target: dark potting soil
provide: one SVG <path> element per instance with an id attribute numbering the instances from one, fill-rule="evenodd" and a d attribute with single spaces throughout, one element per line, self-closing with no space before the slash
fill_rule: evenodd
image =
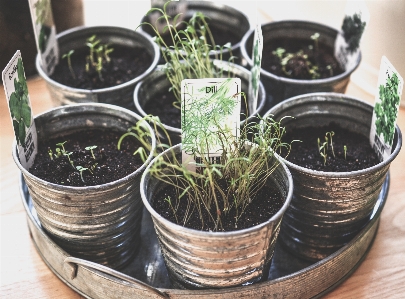
<path id="1" fill-rule="evenodd" d="M 291 152 L 287 158 L 287 160 L 297 165 L 314 170 L 332 172 L 349 172 L 368 168 L 380 163 L 378 156 L 371 147 L 368 138 L 362 135 L 340 127 L 337 123 L 331 122 L 328 126 L 299 128 L 288 131 L 285 136 L 284 141 L 289 142 L 293 140 L 300 140 L 303 142 L 293 142 Z M 324 165 L 324 159 L 321 155 L 318 149 L 318 137 L 321 143 L 325 142 L 325 136 L 326 132 L 335 132 L 332 137 L 334 156 L 330 144 L 330 139 L 328 133 L 328 148 L 326 152 L 326 162 Z M 347 146 L 346 157 L 344 151 L 344 146 Z"/>
<path id="2" fill-rule="evenodd" d="M 82 131 L 56 138 L 50 139 L 39 145 L 38 153 L 35 159 L 34 164 L 28 171 L 35 176 L 49 182 L 61 185 L 70 186 L 89 186 L 98 185 L 114 181 L 122 178 L 135 171 L 144 164 L 138 155 L 134 156 L 133 153 L 138 149 L 139 145 L 138 141 L 134 138 L 130 136 L 125 138 L 121 145 L 121 150 L 117 150 L 117 143 L 123 132 L 108 131 L 97 129 L 92 130 Z M 68 157 L 63 155 L 57 159 L 55 156 L 51 159 L 48 152 L 50 148 L 55 155 L 56 153 L 57 143 L 65 142 L 64 147 L 67 153 L 72 152 L 69 157 L 73 162 L 74 168 L 70 163 Z M 83 181 L 80 172 L 76 169 L 77 165 L 89 169 L 82 171 Z M 93 158 L 90 150 L 84 149 L 90 146 L 97 146 L 93 151 L 95 158 Z"/>
<path id="3" fill-rule="evenodd" d="M 232 46 L 240 42 L 241 38 L 233 31 L 228 29 L 229 28 L 222 27 L 209 22 L 210 21 L 206 20 L 209 26 L 209 28 L 212 34 L 215 44 L 219 46 L 223 46 L 229 42 Z M 168 34 L 163 34 L 162 37 L 165 43 L 169 46 L 173 46 L 173 42 L 171 36 Z M 207 35 L 208 40 L 208 44 L 212 45 L 211 40 L 210 40 Z M 188 21 L 190 20 L 185 20 Z M 177 27 L 180 28 L 182 27 Z"/>
<path id="4" fill-rule="evenodd" d="M 259 191 L 257 195 L 248 206 L 235 226 L 235 218 L 236 214 L 234 209 L 232 209 L 226 214 L 222 212 L 221 218 L 223 231 L 233 231 L 248 228 L 257 225 L 266 221 L 269 219 L 280 210 L 284 202 L 281 193 L 273 186 L 266 185 Z M 176 223 L 176 219 L 173 212 L 165 198 L 176 198 L 176 194 L 175 187 L 171 186 L 167 186 L 157 193 L 152 206 L 160 215 L 172 222 Z M 203 228 L 196 209 L 192 212 L 190 218 L 185 227 L 205 231 L 215 231 L 215 224 L 210 218 L 210 217 L 202 204 L 201 206 L 204 222 Z M 182 220 L 187 210 L 187 199 L 185 196 L 181 201 L 177 210 L 177 218 Z M 218 214 L 214 206 L 211 212 L 214 217 Z M 172 199 L 172 205 L 174 202 Z"/>
<path id="5" fill-rule="evenodd" d="M 143 109 L 146 113 L 151 115 L 158 116 L 161 122 L 166 125 L 177 128 L 181 128 L 181 113 L 180 109 L 176 108 L 173 104 L 176 100 L 176 98 L 172 92 L 167 91 L 156 95 L 152 100 L 148 101 Z M 246 108 L 243 99 L 240 100 L 242 101 L 241 108 L 241 120 L 245 119 L 246 112 Z"/>
<path id="6" fill-rule="evenodd" d="M 119 45 L 110 45 L 114 50 L 110 54 L 111 61 L 103 63 L 101 79 L 98 72 L 94 70 L 86 71 L 86 58 L 89 54 L 89 48 L 85 47 L 77 50 L 71 55 L 71 63 L 76 78 L 73 78 L 68 65 L 67 59 L 61 59 L 50 77 L 61 84 L 75 88 L 92 90 L 110 87 L 125 83 L 135 78 L 147 70 L 153 61 L 151 55 L 142 48 L 132 48 Z"/>
<path id="7" fill-rule="evenodd" d="M 286 71 L 291 74 L 289 76 L 284 72 L 280 63 L 280 58 L 272 52 L 280 47 L 285 49 L 287 53 L 296 53 L 302 49 L 304 55 L 308 55 L 308 59 L 312 65 L 318 65 L 318 72 L 320 76 L 318 79 L 322 79 L 336 76 L 344 72 L 335 58 L 333 49 L 319 42 L 318 50 L 315 50 L 314 45 L 314 41 L 310 39 L 296 39 L 280 38 L 265 42 L 263 46 L 262 68 L 278 76 L 293 79 L 312 80 L 312 76 L 304 59 L 296 56 L 288 61 L 286 67 Z"/>

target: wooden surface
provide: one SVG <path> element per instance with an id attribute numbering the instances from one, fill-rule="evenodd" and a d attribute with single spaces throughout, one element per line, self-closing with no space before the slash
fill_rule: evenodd
<path id="1" fill-rule="evenodd" d="M 18 187 L 19 171 L 15 165 L 11 155 L 11 146 L 14 137 L 3 86 L 0 91 L 0 138 L 1 172 L 0 176 L 1 204 L 1 285 L 0 298 L 83 298 L 57 278 L 44 263 L 36 251 L 29 235 L 25 211 L 22 205 Z M 391 183 L 387 202 L 382 213 L 379 230 L 375 241 L 366 258 L 357 270 L 345 281 L 335 289 L 326 295 L 325 298 L 404 298 L 405 290 L 405 176 L 404 168 L 405 164 L 405 152 L 403 149 L 390 167 Z M 346 93 L 374 103 L 374 96 L 367 86 L 376 86 L 377 81 L 376 72 L 370 72 L 370 69 L 363 65 L 352 76 L 352 80 Z M 38 114 L 52 107 L 48 92 L 42 79 L 36 77 L 28 80 L 28 87 L 34 115 Z M 402 132 L 405 132 L 405 108 L 401 107 L 398 122 Z"/>

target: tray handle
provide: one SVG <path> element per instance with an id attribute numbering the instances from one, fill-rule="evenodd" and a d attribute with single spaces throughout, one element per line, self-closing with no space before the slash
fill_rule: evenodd
<path id="1" fill-rule="evenodd" d="M 64 259 L 64 263 L 67 263 L 71 268 L 71 274 L 70 279 L 73 280 L 77 274 L 77 270 L 79 265 L 85 267 L 91 268 L 120 279 L 135 285 L 138 287 L 145 289 L 153 293 L 159 297 L 165 299 L 169 299 L 168 295 L 153 287 L 139 280 L 132 277 L 110 268 L 97 263 L 74 257 L 69 256 Z"/>

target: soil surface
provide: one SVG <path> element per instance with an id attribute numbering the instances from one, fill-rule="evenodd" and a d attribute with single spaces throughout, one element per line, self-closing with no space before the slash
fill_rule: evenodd
<path id="1" fill-rule="evenodd" d="M 358 133 L 353 132 L 342 128 L 336 123 L 331 122 L 328 126 L 316 127 L 309 127 L 294 129 L 289 131 L 287 126 L 287 132 L 283 141 L 290 142 L 293 140 L 300 140 L 303 142 L 293 142 L 291 152 L 287 158 L 287 160 L 297 165 L 314 170 L 332 172 L 346 172 L 364 169 L 374 166 L 380 162 L 378 156 L 371 147 L 368 138 Z M 326 132 L 335 132 L 332 137 L 333 153 L 330 144 L 330 139 L 328 134 L 328 148 L 326 152 L 326 164 L 318 148 L 318 137 L 321 144 L 325 142 L 325 136 Z M 344 146 L 347 146 L 346 157 L 345 156 Z"/>
<path id="2" fill-rule="evenodd" d="M 228 29 L 229 28 L 222 27 L 209 22 L 209 20 L 206 20 L 209 26 L 209 28 L 212 34 L 214 41 L 216 45 L 222 46 L 229 42 L 232 46 L 240 42 L 241 38 L 233 31 Z M 170 35 L 162 35 L 163 39 L 168 46 L 173 46 L 173 42 Z M 212 45 L 211 41 L 212 40 L 208 39 L 208 44 Z M 180 25 L 178 28 L 182 28 Z M 189 20 L 190 19 L 186 20 L 188 22 Z"/>
<path id="3" fill-rule="evenodd" d="M 134 138 L 130 136 L 125 138 L 121 145 L 121 150 L 117 150 L 117 142 L 123 133 L 94 129 L 92 130 L 82 131 L 61 137 L 48 140 L 39 146 L 38 153 L 35 159 L 34 164 L 29 170 L 30 173 L 46 181 L 60 185 L 73 186 L 89 186 L 98 185 L 114 181 L 122 178 L 135 171 L 143 165 L 139 155 L 134 156 L 133 153 L 138 149 L 139 145 L 138 141 Z M 69 157 L 73 162 L 74 168 L 71 164 L 67 156 L 62 155 L 58 158 L 55 157 L 57 144 L 66 141 L 64 148 L 67 153 L 72 152 Z M 79 171 L 76 169 L 77 165 L 89 169 L 82 171 L 83 181 Z M 93 149 L 94 159 L 90 150 L 84 149 L 90 146 L 97 146 L 97 148 Z M 53 158 L 51 159 L 49 153 L 51 149 L 53 153 Z"/>
<path id="4" fill-rule="evenodd" d="M 221 215 L 223 231 L 233 231 L 251 227 L 257 225 L 266 221 L 279 211 L 283 204 L 283 198 L 280 192 L 275 187 L 266 185 L 265 187 L 261 189 L 253 200 L 248 206 L 244 213 L 235 226 L 235 210 L 231 209 L 227 214 L 223 213 Z M 172 222 L 176 223 L 176 219 L 173 212 L 165 198 L 176 198 L 175 186 L 168 186 L 159 192 L 154 199 L 153 208 L 161 215 Z M 203 206 L 201 206 L 203 213 L 203 218 L 205 222 L 203 227 L 200 219 L 196 210 L 191 215 L 189 220 L 185 226 L 186 227 L 198 230 L 209 231 L 215 231 L 215 225 Z M 181 201 L 177 211 L 177 218 L 182 220 L 187 209 L 187 199 L 185 196 Z M 217 213 L 214 205 L 211 214 L 216 215 Z M 172 199 L 172 205 L 174 202 Z"/>
<path id="5" fill-rule="evenodd" d="M 296 56 L 289 60 L 285 68 L 288 75 L 284 72 L 280 63 L 280 58 L 272 52 L 280 47 L 285 49 L 287 53 L 296 53 L 301 50 L 308 56 L 307 60 L 312 64 L 318 66 L 319 79 L 327 78 L 339 75 L 345 71 L 340 68 L 339 64 L 334 56 L 334 52 L 332 48 L 320 43 L 319 42 L 318 50 L 315 50 L 314 41 L 310 39 L 285 39 L 280 38 L 265 42 L 263 46 L 262 68 L 280 77 L 309 80 L 313 79 L 303 58 Z"/>
<path id="6" fill-rule="evenodd" d="M 87 73 L 86 68 L 86 58 L 89 54 L 89 48 L 85 47 L 77 50 L 71 55 L 71 63 L 75 77 L 74 79 L 69 68 L 67 58 L 60 60 L 53 73 L 50 77 L 54 80 L 64 85 L 76 88 L 93 90 L 115 86 L 130 81 L 144 72 L 149 68 L 152 62 L 152 58 L 148 52 L 143 48 L 132 48 L 119 45 L 110 45 L 114 50 L 110 54 L 111 62 L 103 62 L 103 68 L 101 72 L 101 79 L 97 71 L 91 70 Z"/>

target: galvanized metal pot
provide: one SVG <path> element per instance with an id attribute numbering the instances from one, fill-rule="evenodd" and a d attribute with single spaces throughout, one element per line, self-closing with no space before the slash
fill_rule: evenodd
<path id="1" fill-rule="evenodd" d="M 230 31 L 237 35 L 240 39 L 238 43 L 231 45 L 231 50 L 224 50 L 222 54 L 225 61 L 230 58 L 230 53 L 237 58 L 234 62 L 240 64 L 241 60 L 240 42 L 250 28 L 250 24 L 247 16 L 242 12 L 230 6 L 208 1 L 187 1 L 187 10 L 185 14 L 185 20 L 189 19 L 197 12 L 201 12 L 208 18 L 208 22 L 213 24 L 217 27 L 221 28 L 225 31 Z M 152 36 L 155 35 L 152 29 L 149 25 L 142 25 L 140 29 Z M 213 50 L 210 55 L 213 60 L 221 52 L 217 50 Z M 149 16 L 142 17 L 141 23 L 145 22 L 149 22 Z M 162 57 L 159 63 L 163 64 L 165 62 Z"/>
<path id="2" fill-rule="evenodd" d="M 292 178 L 286 166 L 281 162 L 269 179 L 280 191 L 285 200 L 281 209 L 267 221 L 256 226 L 238 231 L 226 232 L 206 232 L 183 227 L 169 221 L 156 212 L 151 206 L 154 200 L 154 195 L 166 185 L 160 181 L 150 176 L 148 170 L 155 160 L 153 160 L 146 170 L 141 180 L 141 194 L 143 202 L 152 217 L 168 273 L 173 286 L 177 288 L 199 289 L 204 288 L 221 288 L 253 283 L 267 278 L 277 238 L 282 217 L 290 202 L 292 194 Z M 169 161 L 173 154 L 181 156 L 181 143 L 167 150 L 161 154 Z"/>
<path id="3" fill-rule="evenodd" d="M 275 75 L 268 71 L 262 68 L 260 74 L 268 95 L 267 109 L 284 100 L 297 95 L 315 92 L 330 92 L 345 93 L 348 84 L 352 73 L 358 66 L 361 60 L 361 52 L 359 52 L 357 59 L 356 64 L 350 68 L 346 66 L 344 73 L 329 78 L 309 80 L 301 80 L 286 78 Z M 337 30 L 322 24 L 307 21 L 289 20 L 266 23 L 261 26 L 264 44 L 271 41 L 281 38 L 302 39 L 308 36 L 309 44 L 312 42 L 309 37 L 316 32 L 320 34 L 319 43 L 327 45 L 333 49 L 337 35 L 342 33 Z M 253 64 L 252 59 L 252 50 L 254 31 L 250 30 L 243 38 L 241 44 L 241 51 L 243 59 L 250 68 Z"/>
<path id="4" fill-rule="evenodd" d="M 168 92 L 171 85 L 164 72 L 158 66 L 150 75 L 138 84 L 135 88 L 133 96 L 134 104 L 137 112 L 142 116 L 148 115 L 148 113 L 145 109 L 146 104 L 151 101 L 159 94 L 166 91 Z M 243 92 L 248 93 L 250 71 L 236 64 L 218 60 L 214 60 L 214 66 L 224 71 L 224 76 L 227 76 L 229 71 L 232 77 L 239 78 L 241 79 L 242 89 Z M 266 99 L 266 93 L 263 85 L 260 81 L 259 87 L 257 107 L 256 111 L 248 114 L 248 122 L 256 116 L 263 110 Z M 163 126 L 171 138 L 172 144 L 176 144 L 181 142 L 181 129 L 164 124 Z M 248 102 L 249 98 L 247 98 Z"/>
<path id="5" fill-rule="evenodd" d="M 143 205 L 140 197 L 139 186 L 141 175 L 152 158 L 152 152 L 148 157 L 146 163 L 136 171 L 119 180 L 102 185 L 83 187 L 65 186 L 47 182 L 31 174 L 20 164 L 16 151 L 16 142 L 13 146 L 13 158 L 23 175 L 42 226 L 56 243 L 70 254 L 76 257 L 107 265 L 112 268 L 120 268 L 126 265 L 134 256 L 140 243 L 139 236 Z M 105 104 L 89 103 L 58 107 L 34 117 L 39 141 L 91 128 L 105 128 L 124 132 L 142 118 L 133 112 L 117 106 Z M 152 146 L 155 150 L 156 144 L 155 137 L 151 127 L 145 124 L 150 133 Z"/>
<path id="6" fill-rule="evenodd" d="M 291 172 L 294 180 L 294 190 L 292 202 L 285 215 L 280 234 L 280 239 L 286 248 L 302 258 L 315 261 L 325 258 L 349 242 L 362 228 L 369 220 L 372 214 L 391 163 L 399 153 L 402 143 L 401 131 L 397 125 L 391 156 L 386 160 L 370 168 L 349 172 L 325 172 L 312 170 L 299 166 L 288 161 L 284 161 Z M 342 127 L 360 133 L 368 138 L 372 119 L 373 106 L 360 100 L 346 95 L 335 93 L 312 93 L 291 98 L 275 106 L 265 114 L 273 116 L 275 120 L 279 120 L 285 116 L 292 116 L 296 119 L 287 118 L 283 122 L 286 129 L 291 131 L 298 127 L 326 125 L 333 121 L 338 123 Z"/>
<path id="7" fill-rule="evenodd" d="M 74 88 L 67 86 L 55 81 L 48 76 L 43 69 L 40 57 L 37 55 L 36 64 L 37 70 L 40 76 L 45 80 L 53 102 L 55 106 L 81 103 L 88 102 L 95 102 L 113 104 L 127 108 L 133 108 L 132 94 L 136 84 L 149 74 L 157 66 L 160 56 L 160 52 L 158 46 L 154 43 L 149 35 L 143 32 L 137 32 L 133 30 L 125 28 L 108 26 L 100 26 L 88 27 L 82 26 L 67 30 L 57 35 L 57 41 L 59 45 L 60 56 L 73 49 L 81 48 L 86 44 L 86 39 L 93 35 L 97 35 L 97 37 L 103 43 L 107 43 L 125 46 L 135 48 L 143 48 L 152 58 L 152 62 L 148 69 L 140 75 L 127 82 L 111 87 L 91 90 Z"/>

